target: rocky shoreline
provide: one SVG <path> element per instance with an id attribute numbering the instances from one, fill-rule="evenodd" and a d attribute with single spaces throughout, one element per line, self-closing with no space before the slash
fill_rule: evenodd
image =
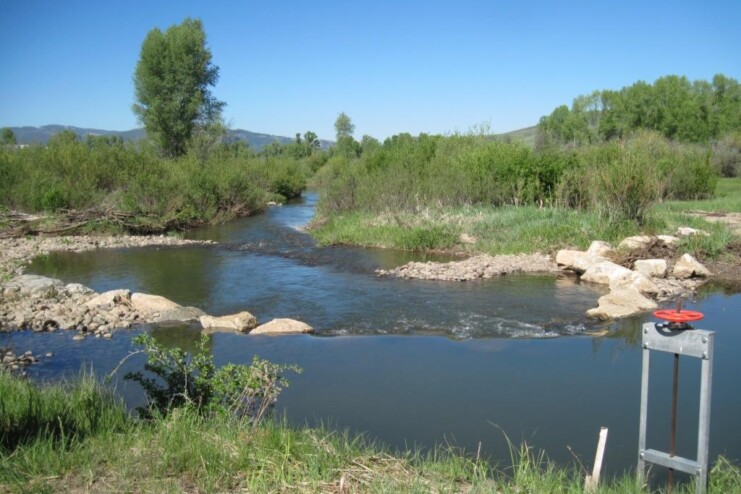
<path id="1" fill-rule="evenodd" d="M 162 235 L 158 236 L 68 236 L 46 237 L 10 238 L 0 239 L 0 282 L 22 274 L 27 264 L 34 258 L 38 256 L 60 251 L 81 252 L 99 249 L 105 249 L 158 246 L 174 247 L 196 245 L 214 245 L 214 241 L 202 241 L 188 240 L 169 236 Z"/>
<path id="2" fill-rule="evenodd" d="M 606 242 L 594 241 L 587 251 L 560 250 L 554 258 L 543 254 L 490 256 L 480 255 L 464 260 L 445 263 L 427 262 L 412 262 L 391 270 L 378 270 L 376 274 L 409 279 L 452 281 L 468 281 L 518 273 L 571 273 L 584 282 L 608 285 L 611 293 L 599 298 L 598 307 L 587 311 L 587 316 L 594 319 L 605 320 L 625 317 L 657 308 L 657 302 L 691 297 L 695 290 L 712 275 L 708 269 L 687 253 L 679 257 L 677 250 L 681 236 L 702 235 L 706 233 L 691 228 L 683 227 L 676 232 L 677 236 L 664 235 L 656 236 L 638 236 L 625 238 L 616 248 Z"/>
<path id="3" fill-rule="evenodd" d="M 0 332 L 27 330 L 37 332 L 70 331 L 75 333 L 73 339 L 81 340 L 90 337 L 110 339 L 116 330 L 128 329 L 134 326 L 148 324 L 199 322 L 205 332 L 228 331 L 255 334 L 289 334 L 314 332 L 310 325 L 289 319 L 276 319 L 260 326 L 256 318 L 247 312 L 218 317 L 210 316 L 198 308 L 182 306 L 161 296 L 141 293 L 132 293 L 128 288 L 99 293 L 83 285 L 75 283 L 66 284 L 61 280 L 40 276 L 22 274 L 27 264 L 36 256 L 58 251 L 80 252 L 104 248 L 125 248 L 155 246 L 174 247 L 196 245 L 214 245 L 213 241 L 195 241 L 163 236 L 138 237 L 134 236 L 109 237 L 74 236 L 66 237 L 0 239 Z M 26 352 L 18 356 L 10 348 L 2 348 L 2 368 L 22 372 L 25 367 L 38 361 L 42 357 Z"/>

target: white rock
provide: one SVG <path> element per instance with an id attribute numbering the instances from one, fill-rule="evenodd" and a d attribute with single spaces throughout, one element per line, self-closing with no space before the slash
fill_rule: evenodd
<path id="1" fill-rule="evenodd" d="M 90 295 L 96 293 L 91 289 L 90 288 L 78 283 L 70 283 L 65 286 L 64 289 L 69 295 Z"/>
<path id="2" fill-rule="evenodd" d="M 64 286 L 60 280 L 37 275 L 19 275 L 4 285 L 5 290 L 12 291 L 17 291 L 22 295 L 29 295 L 33 297 L 41 297 L 46 296 L 56 291 L 61 291 Z"/>
<path id="3" fill-rule="evenodd" d="M 312 333 L 314 332 L 313 328 L 305 323 L 291 319 L 275 319 L 267 323 L 259 326 L 252 330 L 249 334 L 287 334 L 308 333 Z"/>
<path id="4" fill-rule="evenodd" d="M 676 234 L 679 236 L 693 236 L 698 235 L 709 236 L 709 234 L 705 231 L 689 227 L 678 227 Z"/>
<path id="5" fill-rule="evenodd" d="M 596 240 L 592 242 L 586 252 L 589 255 L 601 257 L 605 258 L 615 251 L 612 245 L 606 242 Z"/>
<path id="6" fill-rule="evenodd" d="M 649 245 L 653 241 L 653 237 L 643 235 L 645 236 L 634 236 L 623 239 L 620 243 L 618 247 L 620 249 L 626 249 L 631 250 L 643 248 Z"/>
<path id="7" fill-rule="evenodd" d="M 634 270 L 650 278 L 664 278 L 667 273 L 667 264 L 665 259 L 650 259 L 648 260 L 636 260 L 634 264 Z"/>
<path id="8" fill-rule="evenodd" d="M 710 271 L 692 256 L 689 254 L 684 254 L 675 265 L 673 271 L 674 277 L 681 279 L 690 278 L 694 276 L 701 277 L 707 277 L 711 275 Z"/>
<path id="9" fill-rule="evenodd" d="M 656 283 L 646 276 L 640 273 L 628 270 L 628 273 L 621 272 L 610 279 L 610 288 L 613 289 L 632 288 L 637 289 L 640 293 L 656 294 L 659 292 L 659 288 Z"/>
<path id="10" fill-rule="evenodd" d="M 678 245 L 681 241 L 682 240 L 677 237 L 669 235 L 658 235 L 657 238 L 661 240 L 666 245 L 671 247 L 674 246 Z"/>
<path id="11" fill-rule="evenodd" d="M 582 251 L 566 250 L 559 250 L 556 256 L 556 261 L 558 265 L 574 271 L 578 273 L 583 273 L 596 264 L 600 262 L 607 261 L 603 257 L 592 255 Z"/>
<path id="12" fill-rule="evenodd" d="M 134 309 L 144 314 L 152 315 L 156 313 L 160 313 L 175 309 L 183 307 L 178 304 L 162 296 L 139 293 L 134 293 L 131 297 L 131 304 Z"/>
<path id="13" fill-rule="evenodd" d="M 199 320 L 199 318 L 205 315 L 205 312 L 200 309 L 193 307 L 185 307 L 179 306 L 174 308 L 168 309 L 154 314 L 152 318 L 153 322 L 183 322 Z"/>
<path id="14" fill-rule="evenodd" d="M 257 327 L 257 318 L 248 312 L 244 311 L 236 314 L 219 317 L 217 317 L 206 315 L 200 317 L 200 323 L 204 329 L 221 329 L 232 330 L 242 332 L 246 332 Z"/>
<path id="15" fill-rule="evenodd" d="M 587 311 L 587 316 L 602 320 L 606 320 L 625 317 L 638 313 L 655 309 L 657 308 L 657 304 L 644 296 L 636 289 L 632 288 L 625 288 L 621 289 L 614 289 L 608 294 L 600 298 L 598 307 Z"/>
<path id="16" fill-rule="evenodd" d="M 581 280 L 601 284 L 610 284 L 611 280 L 624 276 L 631 272 L 630 270 L 622 266 L 616 264 L 610 261 L 603 261 L 595 264 L 585 271 L 581 276 Z"/>
<path id="17" fill-rule="evenodd" d="M 117 290 L 113 290 L 105 292 L 89 300 L 85 305 L 90 308 L 94 308 L 107 305 L 115 305 L 121 303 L 125 303 L 131 301 L 131 291 L 127 289 L 121 289 Z"/>

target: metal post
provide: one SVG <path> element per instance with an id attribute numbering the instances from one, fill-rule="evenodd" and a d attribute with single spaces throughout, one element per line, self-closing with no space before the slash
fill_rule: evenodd
<path id="1" fill-rule="evenodd" d="M 637 474 L 640 487 L 645 484 L 647 463 L 652 463 L 670 469 L 670 483 L 673 475 L 672 471 L 677 470 L 696 476 L 696 492 L 702 494 L 706 493 L 708 477 L 708 461 L 713 350 L 714 332 L 690 329 L 671 329 L 652 323 L 648 323 L 643 325 L 643 360 L 641 384 L 641 402 L 639 432 L 639 454 Z M 700 398 L 699 403 L 698 440 L 697 461 L 675 456 L 676 407 L 677 389 L 673 388 L 672 407 L 671 443 L 669 453 L 646 448 L 646 441 L 648 406 L 648 388 L 650 368 L 650 351 L 661 351 L 675 354 L 674 363 L 674 387 L 678 378 L 678 362 L 679 354 L 702 359 Z"/>
<path id="2" fill-rule="evenodd" d="M 643 331 L 644 335 L 642 362 L 641 391 L 640 420 L 639 423 L 639 442 L 638 446 L 639 450 L 638 468 L 637 468 L 639 488 L 642 488 L 646 481 L 646 463 L 644 459 L 644 452 L 646 448 L 647 415 L 648 407 L 648 392 L 650 365 L 650 353 L 648 345 L 645 341 L 646 335 L 648 331 L 647 325 L 644 325 Z"/>
<path id="3" fill-rule="evenodd" d="M 708 460 L 710 424 L 711 393 L 712 389 L 712 375 L 713 339 L 711 334 L 707 341 L 707 352 L 702 356 L 701 371 L 701 382 L 699 412 L 698 443 L 697 459 L 699 465 L 696 478 L 696 492 L 703 493 L 706 491 L 708 479 Z"/>
<path id="4" fill-rule="evenodd" d="M 678 391 L 679 363 L 679 354 L 675 353 L 674 358 L 672 396 L 672 408 L 670 430 L 670 443 L 669 456 L 674 457 L 676 453 L 676 429 L 677 413 Z M 667 487 L 668 494 L 672 493 L 673 489 L 674 469 L 669 467 Z"/>

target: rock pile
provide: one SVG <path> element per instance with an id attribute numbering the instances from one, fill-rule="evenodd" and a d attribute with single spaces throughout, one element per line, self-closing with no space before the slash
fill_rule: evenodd
<path id="1" fill-rule="evenodd" d="M 412 262 L 390 270 L 377 270 L 376 273 L 380 275 L 411 279 L 439 280 L 448 281 L 467 281 L 517 273 L 556 272 L 558 268 L 549 256 L 540 254 L 502 255 L 498 256 L 480 255 L 465 260 L 445 263 L 433 262 Z"/>
<path id="2" fill-rule="evenodd" d="M 1 361 L 0 368 L 8 371 L 17 373 L 21 375 L 25 375 L 25 369 L 29 366 L 40 361 L 41 357 L 40 355 L 34 356 L 31 351 L 27 351 L 21 355 L 16 355 L 11 349 L 0 347 L 0 355 Z M 50 357 L 51 353 L 46 355 Z"/>
<path id="3" fill-rule="evenodd" d="M 184 307 L 164 297 L 141 293 L 133 293 L 126 289 L 114 290 L 99 294 L 80 284 L 65 284 L 59 280 L 35 275 L 21 275 L 0 286 L 0 331 L 20 330 L 45 331 L 68 330 L 77 331 L 76 339 L 82 339 L 88 336 L 111 338 L 113 329 L 129 328 L 136 324 L 200 321 L 203 328 L 210 332 L 221 331 L 253 332 L 259 334 L 311 333 L 314 329 L 303 323 L 281 318 L 282 324 L 268 324 L 258 327 L 256 318 L 246 311 L 231 316 L 213 317 L 194 307 Z"/>
<path id="4" fill-rule="evenodd" d="M 659 244 L 660 247 L 673 248 L 681 242 L 679 238 L 671 236 L 637 236 L 624 239 L 619 245 L 617 250 L 604 242 L 594 241 L 587 251 L 560 250 L 556 256 L 556 263 L 563 269 L 578 274 L 582 281 L 608 285 L 611 292 L 599 298 L 598 307 L 586 311 L 589 317 L 604 320 L 623 317 L 657 308 L 657 301 L 670 300 L 678 296 L 684 296 L 694 291 L 711 272 L 689 254 L 685 254 L 671 266 L 666 259 L 639 259 L 634 261 L 632 270 L 620 265 L 612 260 L 618 258 L 618 252 L 635 251 Z M 688 234 L 700 234 L 695 230 Z"/>

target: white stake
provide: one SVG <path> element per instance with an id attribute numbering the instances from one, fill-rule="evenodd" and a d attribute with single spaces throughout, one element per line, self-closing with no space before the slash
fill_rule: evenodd
<path id="1" fill-rule="evenodd" d="M 604 453 L 608 431 L 607 427 L 602 427 L 600 431 L 598 445 L 596 452 L 594 465 L 592 475 L 587 474 L 585 480 L 585 487 L 584 492 L 588 494 L 596 492 L 599 482 L 601 472 Z"/>

